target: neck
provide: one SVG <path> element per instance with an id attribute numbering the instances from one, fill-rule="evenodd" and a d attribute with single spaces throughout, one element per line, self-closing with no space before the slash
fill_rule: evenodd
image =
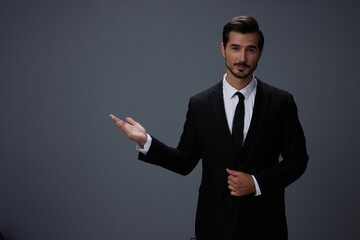
<path id="1" fill-rule="evenodd" d="M 227 72 L 226 79 L 227 82 L 233 87 L 238 90 L 240 90 L 246 87 L 251 81 L 253 77 L 252 73 L 251 75 L 250 75 L 246 78 L 238 78 L 234 76 L 229 72 Z"/>

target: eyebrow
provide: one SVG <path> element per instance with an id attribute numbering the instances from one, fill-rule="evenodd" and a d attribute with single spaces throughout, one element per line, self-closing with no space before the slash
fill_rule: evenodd
<path id="1" fill-rule="evenodd" d="M 258 49 L 257 48 L 257 46 L 253 45 L 249 45 L 245 47 L 250 48 Z M 231 44 L 230 47 L 241 47 L 241 45 L 237 44 Z"/>

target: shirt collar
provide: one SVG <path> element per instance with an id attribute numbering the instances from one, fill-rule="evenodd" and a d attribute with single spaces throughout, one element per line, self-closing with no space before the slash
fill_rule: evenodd
<path id="1" fill-rule="evenodd" d="M 231 86 L 226 80 L 226 72 L 223 78 L 223 91 L 225 99 L 231 99 L 234 95 L 237 92 L 241 92 L 244 96 L 245 99 L 247 99 L 253 91 L 254 91 L 257 84 L 257 82 L 254 74 L 253 77 L 249 84 L 244 88 L 240 90 L 238 90 Z"/>

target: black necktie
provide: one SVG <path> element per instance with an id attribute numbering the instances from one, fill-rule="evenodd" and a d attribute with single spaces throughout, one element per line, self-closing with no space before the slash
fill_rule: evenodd
<path id="1" fill-rule="evenodd" d="M 237 95 L 239 99 L 239 101 L 236 107 L 236 108 L 233 121 L 232 135 L 234 140 L 234 142 L 238 150 L 241 150 L 243 141 L 244 118 L 245 113 L 244 108 L 244 97 L 242 93 L 238 92 L 234 94 Z"/>

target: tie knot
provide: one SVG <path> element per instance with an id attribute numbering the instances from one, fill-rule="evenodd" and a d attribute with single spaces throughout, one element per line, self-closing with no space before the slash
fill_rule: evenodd
<path id="1" fill-rule="evenodd" d="M 239 99 L 239 101 L 243 101 L 244 100 L 244 96 L 241 92 L 237 92 L 233 95 L 237 95 Z"/>

